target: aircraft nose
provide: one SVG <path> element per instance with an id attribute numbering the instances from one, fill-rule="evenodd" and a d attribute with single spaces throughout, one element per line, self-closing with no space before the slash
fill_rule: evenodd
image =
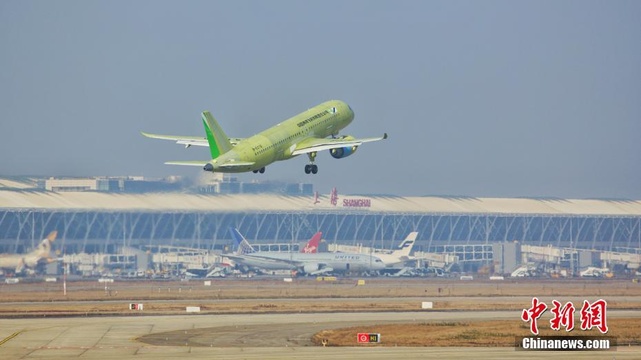
<path id="1" fill-rule="evenodd" d="M 347 110 L 350 115 L 350 118 L 354 119 L 354 112 L 352 108 L 348 105 L 346 103 Z"/>

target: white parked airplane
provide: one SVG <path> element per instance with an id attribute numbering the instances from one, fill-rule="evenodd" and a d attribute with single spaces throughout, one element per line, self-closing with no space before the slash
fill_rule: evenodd
<path id="1" fill-rule="evenodd" d="M 235 255 L 225 255 L 236 262 L 246 266 L 260 268 L 268 270 L 296 270 L 309 275 L 318 275 L 333 272 L 364 272 L 380 270 L 385 267 L 384 263 L 378 257 L 364 254 L 348 253 L 307 253 L 285 252 L 256 252 L 238 230 L 234 228 L 230 228 L 232 235 L 238 246 L 238 250 Z"/>
<path id="2" fill-rule="evenodd" d="M 52 262 L 56 260 L 51 257 L 51 245 L 54 241 L 57 235 L 57 231 L 52 231 L 46 238 L 42 240 L 38 247 L 34 250 L 26 254 L 0 254 L 0 268 L 3 272 L 7 270 L 16 274 L 20 273 L 26 269 L 32 269 L 36 268 L 38 264 L 46 262 Z"/>
<path id="3" fill-rule="evenodd" d="M 381 259 L 385 265 L 385 266 L 390 267 L 402 264 L 413 259 L 410 255 L 411 252 L 418 234 L 418 232 L 410 232 L 407 236 L 403 242 L 399 245 L 397 249 L 388 254 L 375 252 L 373 255 Z"/>

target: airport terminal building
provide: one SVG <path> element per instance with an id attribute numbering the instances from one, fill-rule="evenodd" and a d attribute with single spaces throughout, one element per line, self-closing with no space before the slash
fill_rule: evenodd
<path id="1" fill-rule="evenodd" d="M 360 245 L 385 249 L 392 248 L 411 231 L 420 232 L 414 250 L 434 252 L 457 246 L 490 246 L 494 243 L 517 241 L 522 244 L 616 251 L 638 251 L 641 247 L 641 201 L 447 197 L 344 196 L 335 194 L 326 196 L 297 196 L 249 194 L 219 195 L 170 192 L 137 194 L 98 192 L 51 192 L 39 190 L 0 190 L 0 252 L 23 252 L 33 247 L 52 230 L 58 230 L 57 248 L 67 252 L 114 253 L 123 246 L 132 247 L 166 245 L 221 250 L 232 245 L 229 227 L 237 227 L 251 243 L 290 243 L 307 240 L 317 231 L 322 231 L 324 240 L 329 244 Z"/>

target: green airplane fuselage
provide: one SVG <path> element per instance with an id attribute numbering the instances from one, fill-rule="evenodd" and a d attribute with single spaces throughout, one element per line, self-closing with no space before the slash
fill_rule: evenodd
<path id="1" fill-rule="evenodd" d="M 338 134 L 340 130 L 350 124 L 354 118 L 354 112 L 344 101 L 332 100 L 323 103 L 278 124 L 257 134 L 243 140 L 230 150 L 213 159 L 209 162 L 213 167 L 213 171 L 218 172 L 237 173 L 258 170 L 276 161 L 285 160 L 298 155 L 291 155 L 296 148 L 296 144 L 309 137 L 322 138 Z M 221 167 L 222 164 L 252 162 L 252 165 L 232 167 Z"/>

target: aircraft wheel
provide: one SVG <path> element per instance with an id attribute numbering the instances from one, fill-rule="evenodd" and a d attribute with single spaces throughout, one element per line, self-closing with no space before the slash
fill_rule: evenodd
<path id="1" fill-rule="evenodd" d="M 265 167 L 263 167 L 258 171 L 262 174 L 265 172 Z"/>
<path id="2" fill-rule="evenodd" d="M 311 165 L 308 164 L 307 166 L 306 164 L 304 169 L 306 174 L 309 174 L 311 171 Z"/>
<path id="3" fill-rule="evenodd" d="M 317 174 L 318 170 L 318 169 L 317 165 L 313 164 L 315 165 L 311 165 L 311 173 L 313 174 Z"/>
<path id="4" fill-rule="evenodd" d="M 258 171 L 259 170 L 252 170 L 252 171 L 255 175 Z"/>

